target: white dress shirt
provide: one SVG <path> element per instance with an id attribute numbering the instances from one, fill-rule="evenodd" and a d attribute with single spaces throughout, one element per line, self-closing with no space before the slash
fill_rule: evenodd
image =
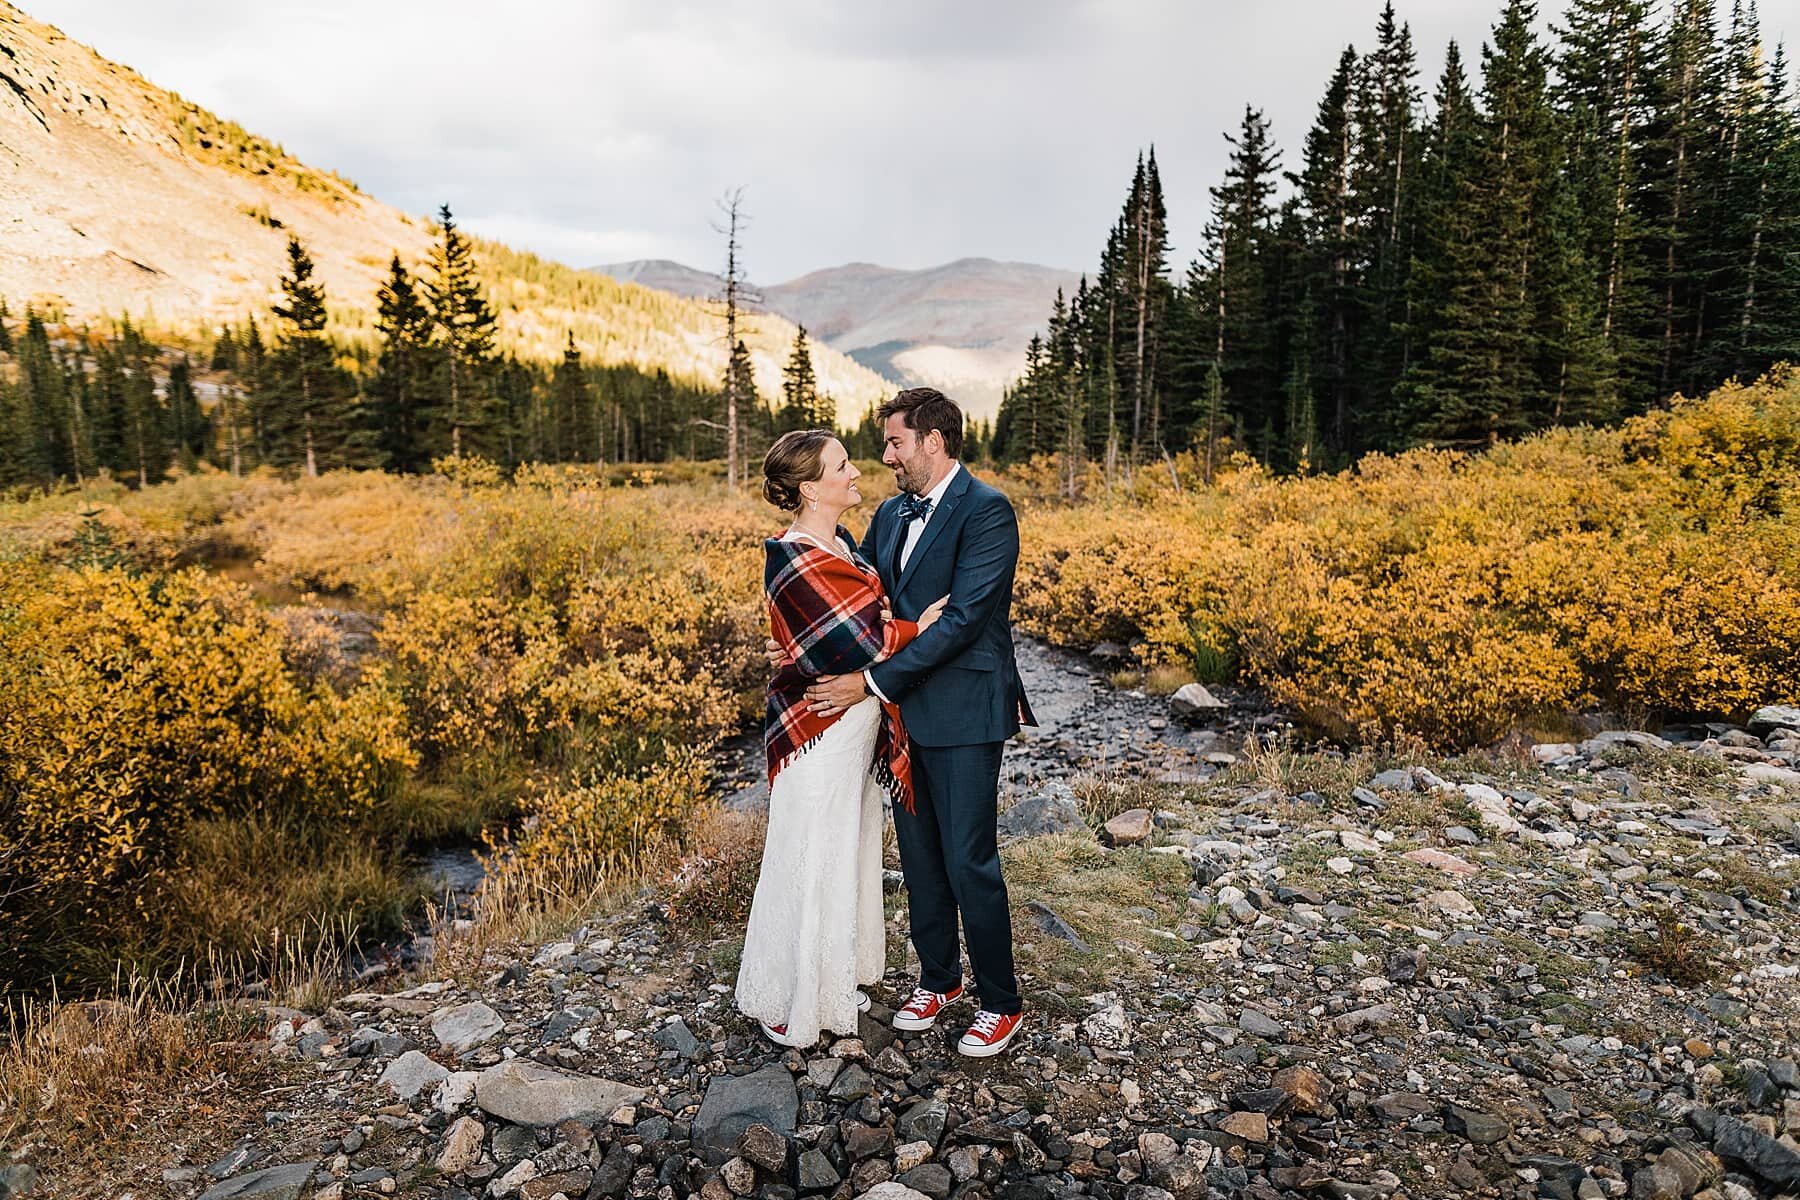
<path id="1" fill-rule="evenodd" d="M 909 520 L 899 560 L 900 569 L 903 573 L 914 550 L 921 538 L 930 517 Z M 953 460 L 950 470 L 924 498 L 932 504 L 931 517 L 937 514 L 949 487 L 961 470 L 960 463 Z M 869 672 L 864 671 L 866 689 L 873 695 L 885 701 L 887 697 L 879 690 Z"/>

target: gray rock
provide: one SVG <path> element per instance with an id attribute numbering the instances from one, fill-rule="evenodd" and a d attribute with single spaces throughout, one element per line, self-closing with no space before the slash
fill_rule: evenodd
<path id="1" fill-rule="evenodd" d="M 476 1080 L 476 1103 L 486 1112 L 516 1124 L 536 1127 L 551 1126 L 570 1119 L 591 1125 L 606 1119 L 619 1107 L 639 1101 L 645 1096 L 641 1089 L 599 1077 L 584 1075 L 514 1058 L 483 1071 Z"/>
<path id="2" fill-rule="evenodd" d="M 830 1098 L 841 1102 L 852 1103 L 875 1093 L 875 1087 L 869 1072 L 857 1064 L 850 1064 L 838 1077 L 828 1092 Z"/>
<path id="3" fill-rule="evenodd" d="M 1751 732 L 1765 735 L 1776 729 L 1800 730 L 1800 706 L 1776 704 L 1765 706 L 1754 713 L 1748 723 Z"/>
<path id="4" fill-rule="evenodd" d="M 715 1076 L 710 1082 L 692 1128 L 693 1147 L 712 1166 L 722 1165 L 732 1154 L 739 1138 L 754 1124 L 761 1124 L 786 1137 L 794 1134 L 799 1098 L 791 1075 L 778 1063 L 771 1063 L 746 1076 Z"/>
<path id="5" fill-rule="evenodd" d="M 900 1182 L 890 1180 L 876 1185 L 863 1193 L 859 1200 L 930 1200 L 930 1198 Z"/>
<path id="6" fill-rule="evenodd" d="M 0 1168 L 0 1200 L 21 1200 L 35 1190 L 38 1179 L 36 1170 L 27 1163 L 15 1163 Z"/>
<path id="7" fill-rule="evenodd" d="M 1279 1040 L 1285 1037 L 1285 1026 L 1258 1010 L 1250 1008 L 1246 1008 L 1241 1011 L 1237 1024 L 1240 1029 L 1253 1036 L 1269 1039 Z"/>
<path id="8" fill-rule="evenodd" d="M 935 1200 L 946 1200 L 955 1184 L 949 1170 L 941 1164 L 928 1162 L 910 1169 L 898 1177 L 898 1182 Z"/>
<path id="9" fill-rule="evenodd" d="M 917 1101 L 896 1121 L 895 1140 L 902 1144 L 921 1141 L 929 1144 L 935 1149 L 941 1141 L 948 1123 L 949 1111 L 947 1103 L 940 1099 L 930 1098 Z"/>
<path id="10" fill-rule="evenodd" d="M 802 1192 L 824 1191 L 836 1187 L 841 1181 L 841 1176 L 824 1153 L 816 1149 L 804 1151 L 799 1157 L 796 1170 L 796 1182 Z"/>
<path id="11" fill-rule="evenodd" d="M 1227 703 L 1218 699 L 1199 683 L 1189 683 L 1178 689 L 1170 698 L 1171 711 L 1177 716 L 1188 718 L 1208 716 L 1230 707 Z"/>
<path id="12" fill-rule="evenodd" d="M 1417 785 L 1413 772 L 1407 768 L 1398 768 L 1381 771 L 1369 781 L 1369 787 L 1380 790 L 1407 792 L 1414 791 Z"/>
<path id="13" fill-rule="evenodd" d="M 449 1077 L 450 1071 L 418 1050 L 410 1050 L 390 1063 L 378 1080 L 378 1086 L 386 1086 L 400 1099 L 412 1099 L 425 1089 L 436 1085 Z"/>
<path id="14" fill-rule="evenodd" d="M 1092 948 L 1053 910 L 1039 900 L 1031 900 L 1024 906 L 1032 922 L 1040 932 L 1067 942 L 1080 953 L 1092 953 Z"/>
<path id="15" fill-rule="evenodd" d="M 495 1011 L 484 1003 L 476 1001 L 439 1010 L 432 1014 L 430 1021 L 433 1034 L 446 1049 L 459 1053 L 469 1050 L 495 1036 L 504 1029 L 504 1023 Z"/>
<path id="16" fill-rule="evenodd" d="M 683 1058 L 692 1061 L 702 1054 L 702 1046 L 681 1017 L 677 1016 L 669 1021 L 651 1035 L 651 1040 L 661 1046 L 674 1051 Z"/>
<path id="17" fill-rule="evenodd" d="M 505 1125 L 497 1130 L 492 1139 L 492 1152 L 496 1162 L 503 1168 L 509 1168 L 524 1159 L 533 1157 L 538 1152 L 537 1135 L 529 1128 L 517 1125 Z"/>
<path id="18" fill-rule="evenodd" d="M 1720 1116 L 1715 1127 L 1713 1149 L 1719 1157 L 1778 1187 L 1789 1188 L 1800 1186 L 1800 1153 L 1732 1116 Z"/>
<path id="19" fill-rule="evenodd" d="M 1451 1132 L 1459 1134 L 1475 1144 L 1486 1145 L 1500 1142 L 1512 1134 L 1511 1124 L 1500 1116 L 1482 1111 L 1457 1105 L 1447 1105 L 1444 1110 L 1445 1125 Z"/>
<path id="20" fill-rule="evenodd" d="M 1679 1175 L 1659 1163 L 1643 1166 L 1632 1175 L 1629 1195 L 1632 1200 L 1684 1200 L 1687 1194 L 1683 1192 Z"/>
<path id="21" fill-rule="evenodd" d="M 608 1150 L 602 1163 L 595 1171 L 589 1185 L 586 1200 L 605 1200 L 622 1196 L 628 1187 L 637 1161 L 623 1142 L 614 1142 Z"/>
<path id="22" fill-rule="evenodd" d="M 318 1159 L 278 1166 L 239 1175 L 215 1185 L 202 1194 L 199 1200 L 299 1200 L 320 1165 Z"/>
<path id="23" fill-rule="evenodd" d="M 1001 838 L 1029 838 L 1061 833 L 1087 833 L 1088 829 L 1073 791 L 1066 783 L 1053 782 L 1046 785 L 1034 794 L 1019 801 L 998 816 L 997 831 Z"/>

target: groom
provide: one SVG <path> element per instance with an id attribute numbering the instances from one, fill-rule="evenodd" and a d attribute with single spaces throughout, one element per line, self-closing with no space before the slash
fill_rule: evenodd
<path id="1" fill-rule="evenodd" d="M 997 847 L 997 792 L 1003 745 L 1031 718 L 1014 657 L 1009 606 L 1019 548 L 1017 519 L 1007 498 L 962 468 L 963 416 L 957 404 L 933 388 L 901 390 L 876 412 L 884 433 L 883 462 L 894 471 L 901 492 L 878 508 L 861 544 L 862 557 L 875 564 L 895 617 L 911 620 L 936 599 L 947 595 L 950 603 L 936 623 L 899 652 L 860 675 L 822 677 L 806 694 L 816 712 L 832 716 L 871 694 L 898 704 L 911 742 L 915 804 L 912 813 L 895 806 L 894 817 L 908 894 L 912 940 L 922 967 L 919 986 L 892 1021 L 898 1030 L 925 1031 L 963 991 L 958 921 L 966 941 L 981 1009 L 957 1045 L 961 1053 L 978 1058 L 998 1054 L 1008 1046 L 1021 1023 L 1021 1004 L 1014 972 L 1010 915 Z"/>

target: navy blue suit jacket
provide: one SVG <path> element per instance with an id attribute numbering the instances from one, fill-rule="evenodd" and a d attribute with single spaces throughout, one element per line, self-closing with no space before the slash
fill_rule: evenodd
<path id="1" fill-rule="evenodd" d="M 896 618 L 915 620 L 930 603 L 948 594 L 951 601 L 937 622 L 893 657 L 870 668 L 871 679 L 887 698 L 898 703 L 910 738 L 922 746 L 954 746 L 1005 741 L 1032 720 L 1016 663 L 1010 624 L 1010 603 L 1019 549 L 1017 518 L 1009 501 L 1000 491 L 974 478 L 965 466 L 960 470 L 927 523 L 904 571 L 898 566 L 906 528 L 899 515 L 899 496 L 878 507 L 859 549 L 876 566 Z"/>

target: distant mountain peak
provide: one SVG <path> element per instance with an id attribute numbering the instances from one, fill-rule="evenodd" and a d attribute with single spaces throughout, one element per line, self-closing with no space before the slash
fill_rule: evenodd
<path id="1" fill-rule="evenodd" d="M 922 269 L 893 268 L 862 260 L 815 270 L 787 282 L 758 288 L 762 308 L 803 325 L 820 340 L 875 371 L 905 383 L 939 386 L 979 418 L 995 414 L 1005 386 L 1023 372 L 1025 346 L 1046 320 L 1058 288 L 1072 292 L 1080 273 L 1041 265 L 973 256 Z M 598 272 L 684 296 L 718 296 L 724 288 L 719 276 L 666 260 L 640 260 L 592 269 Z"/>

